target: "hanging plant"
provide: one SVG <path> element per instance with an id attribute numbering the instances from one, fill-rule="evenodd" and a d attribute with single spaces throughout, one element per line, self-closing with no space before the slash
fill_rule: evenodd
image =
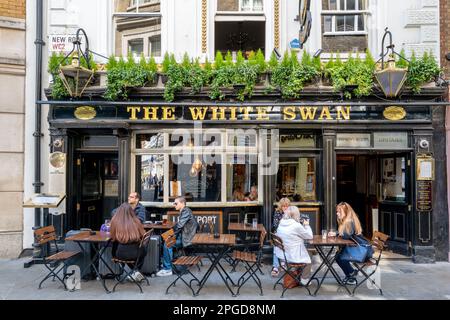
<path id="1" fill-rule="evenodd" d="M 437 77 L 438 77 L 442 70 L 440 68 L 431 52 L 429 53 L 425 52 L 421 59 L 416 59 L 414 51 L 410 62 L 408 65 L 408 70 L 406 84 L 408 86 L 412 89 L 413 92 L 417 94 L 421 92 L 421 86 L 426 83 L 433 81 Z"/>

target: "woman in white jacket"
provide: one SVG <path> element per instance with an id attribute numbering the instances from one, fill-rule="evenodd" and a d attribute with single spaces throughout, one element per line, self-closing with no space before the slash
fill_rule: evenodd
<path id="1" fill-rule="evenodd" d="M 311 259 L 304 243 L 304 240 L 313 239 L 313 233 L 308 220 L 304 220 L 303 225 L 300 221 L 300 213 L 297 207 L 293 206 L 290 206 L 285 213 L 279 224 L 276 234 L 278 236 L 282 239 L 284 245 L 286 258 L 291 263 L 305 263 L 307 265 L 302 274 L 301 282 L 304 286 L 308 283 L 308 279 L 311 269 Z M 283 264 L 284 256 L 280 248 L 275 248 L 275 254 L 281 261 Z"/>

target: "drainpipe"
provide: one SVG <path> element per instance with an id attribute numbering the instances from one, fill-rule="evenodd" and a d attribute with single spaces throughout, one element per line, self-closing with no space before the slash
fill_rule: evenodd
<path id="1" fill-rule="evenodd" d="M 447 201 L 450 201 L 450 107 L 446 106 L 445 126 L 446 134 L 446 144 L 447 176 Z M 450 202 L 448 208 L 449 220 L 449 229 L 447 230 L 450 230 Z M 450 91 L 448 91 L 447 94 L 447 100 L 450 101 Z M 448 258 L 449 263 L 450 261 L 450 249 L 449 247 Z M 449 240 L 448 238 L 449 244 L 450 247 L 450 232 L 448 232 Z"/>
<path id="2" fill-rule="evenodd" d="M 41 139 L 43 135 L 41 131 L 41 105 L 36 103 L 42 99 L 42 54 L 45 43 L 42 38 L 43 38 L 43 0 L 37 0 L 36 7 L 36 39 L 34 43 L 36 46 L 36 83 L 35 90 L 36 102 L 35 109 L 36 107 L 35 120 L 35 131 L 33 135 L 35 139 L 35 176 L 33 185 L 35 193 L 40 193 L 43 183 L 41 180 Z M 40 226 L 40 209 L 35 209 L 35 226 Z"/>

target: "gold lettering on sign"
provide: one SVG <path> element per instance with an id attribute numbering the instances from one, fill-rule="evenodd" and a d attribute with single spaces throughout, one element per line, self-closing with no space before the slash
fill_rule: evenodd
<path id="1" fill-rule="evenodd" d="M 140 112 L 141 108 L 139 107 L 127 107 L 127 112 L 131 113 L 131 115 L 129 119 L 132 120 L 137 120 L 136 113 L 136 112 Z"/>
<path id="2" fill-rule="evenodd" d="M 225 120 L 225 112 L 226 108 L 212 107 L 211 106 L 212 115 L 211 120 Z M 219 115 L 219 119 L 218 117 Z"/>
<path id="3" fill-rule="evenodd" d="M 349 106 L 345 106 L 347 107 L 337 107 L 337 119 L 340 120 L 342 119 L 341 116 L 341 114 L 344 120 L 350 120 L 350 111 L 351 107 Z"/>
<path id="4" fill-rule="evenodd" d="M 328 120 L 332 120 L 331 113 L 330 115 L 329 107 L 323 107 L 321 114 L 319 118 L 319 120 L 323 120 L 323 116 L 325 115 L 327 119 Z"/>
<path id="5" fill-rule="evenodd" d="M 175 115 L 173 114 L 175 110 L 175 108 L 173 107 L 165 107 L 167 108 L 163 108 L 163 119 L 161 120 L 175 120 Z"/>
<path id="6" fill-rule="evenodd" d="M 269 120 L 269 116 L 266 114 L 266 110 L 267 111 L 265 107 L 257 107 L 256 110 L 257 108 L 258 115 L 257 120 Z"/>
<path id="7" fill-rule="evenodd" d="M 158 108 L 156 107 L 143 107 L 144 113 L 144 115 L 143 119 L 146 120 L 158 120 L 157 114 Z"/>
<path id="8" fill-rule="evenodd" d="M 208 107 L 189 107 L 191 114 L 193 120 L 204 120 L 208 109 Z"/>
<path id="9" fill-rule="evenodd" d="M 250 120 L 249 113 L 252 112 L 253 112 L 253 107 L 242 107 L 238 110 L 243 114 L 243 120 Z"/>
<path id="10" fill-rule="evenodd" d="M 313 120 L 315 119 L 315 115 L 317 110 L 317 107 L 300 107 L 300 112 L 302 120 Z"/>
<path id="11" fill-rule="evenodd" d="M 237 120 L 236 114 L 237 110 L 237 107 L 229 107 L 230 113 L 229 121 L 230 120 Z"/>
<path id="12" fill-rule="evenodd" d="M 294 120 L 296 117 L 295 111 L 295 107 L 286 107 L 283 109 L 284 119 L 285 120 Z"/>

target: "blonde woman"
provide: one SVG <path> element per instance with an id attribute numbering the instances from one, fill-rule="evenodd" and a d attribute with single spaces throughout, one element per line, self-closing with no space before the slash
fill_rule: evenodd
<path id="1" fill-rule="evenodd" d="M 367 241 L 362 237 L 362 229 L 361 224 L 357 215 L 353 209 L 349 204 L 345 202 L 341 202 L 336 206 L 336 210 L 338 226 L 338 231 L 339 235 L 344 239 L 351 239 L 357 237 L 363 241 Z M 354 270 L 349 261 L 341 259 L 342 250 L 336 255 L 336 261 L 345 274 L 346 278 L 344 280 L 347 284 L 356 285 L 356 281 L 355 277 L 357 274 L 357 270 Z"/>
<path id="2" fill-rule="evenodd" d="M 308 265 L 303 271 L 301 279 L 302 285 L 306 285 L 309 281 L 308 277 L 311 269 L 311 259 L 304 243 L 304 240 L 308 240 L 313 239 L 313 233 L 308 220 L 303 220 L 303 223 L 300 223 L 300 212 L 296 206 L 289 206 L 279 224 L 276 234 L 282 239 L 284 246 L 286 258 L 290 263 L 303 263 Z M 279 259 L 284 259 L 283 251 L 276 247 L 274 252 Z"/>
<path id="3" fill-rule="evenodd" d="M 290 200 L 287 198 L 283 198 L 279 200 L 277 207 L 273 215 L 272 232 L 276 233 L 280 220 L 283 218 L 284 213 L 288 208 L 290 205 Z M 279 263 L 278 259 L 275 254 L 275 250 L 273 253 L 273 267 L 271 273 L 272 277 L 278 277 L 279 273 Z"/>

